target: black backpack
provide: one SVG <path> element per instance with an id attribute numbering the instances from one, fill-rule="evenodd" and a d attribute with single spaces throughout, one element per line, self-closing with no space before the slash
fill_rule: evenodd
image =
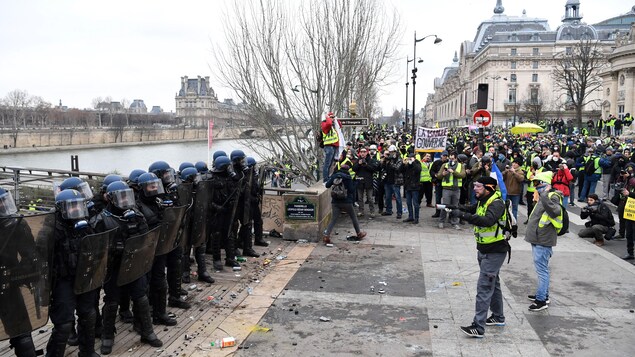
<path id="1" fill-rule="evenodd" d="M 346 186 L 345 186 L 342 178 L 338 177 L 333 180 L 333 184 L 331 187 L 331 196 L 333 199 L 342 200 L 346 199 L 348 195 L 348 192 Z"/>
<path id="2" fill-rule="evenodd" d="M 596 170 L 595 163 L 596 156 L 591 156 L 587 162 L 585 163 L 584 170 L 586 176 L 592 175 Z"/>

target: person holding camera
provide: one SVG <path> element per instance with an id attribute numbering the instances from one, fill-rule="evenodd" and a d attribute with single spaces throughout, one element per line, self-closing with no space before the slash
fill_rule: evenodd
<path id="1" fill-rule="evenodd" d="M 583 208 L 580 217 L 583 219 L 591 219 L 585 223 L 585 227 L 579 233 L 579 237 L 584 238 L 595 238 L 594 244 L 600 247 L 604 245 L 604 236 L 608 239 L 611 234 L 606 235 L 611 229 L 614 235 L 615 232 L 614 227 L 615 223 L 612 212 L 604 203 L 600 201 L 597 194 L 590 194 L 587 198 L 587 206 Z"/>
<path id="2" fill-rule="evenodd" d="M 408 218 L 403 221 L 405 222 L 411 222 L 414 224 L 419 224 L 419 182 L 421 174 L 421 164 L 415 157 L 415 153 L 410 153 L 407 158 L 404 158 L 401 168 L 404 178 L 404 187 L 408 212 Z"/>
<path id="3" fill-rule="evenodd" d="M 441 169 L 437 175 L 437 178 L 441 181 L 441 185 L 443 189 L 442 200 L 442 204 L 456 206 L 459 204 L 460 193 L 460 189 L 462 186 L 462 180 L 466 178 L 465 166 L 456 160 L 456 153 L 452 152 L 449 156 L 449 161 L 442 166 Z M 438 226 L 440 229 L 444 229 L 444 224 L 446 220 L 446 210 L 441 210 L 439 223 Z M 459 230 L 459 218 L 450 218 L 450 221 L 455 229 Z"/>
<path id="4" fill-rule="evenodd" d="M 555 189 L 563 193 L 563 206 L 565 207 L 569 204 L 570 190 L 570 183 L 574 180 L 573 176 L 570 171 L 567 164 L 562 161 L 558 166 L 558 168 L 553 177 L 552 186 Z"/>
<path id="5" fill-rule="evenodd" d="M 403 176 L 400 171 L 402 160 L 398 155 L 398 151 L 395 145 L 391 145 L 388 149 L 388 155 L 383 158 L 380 164 L 381 169 L 385 172 L 384 182 L 385 200 L 385 212 L 382 213 L 382 216 L 388 216 L 392 215 L 393 208 L 392 203 L 393 194 L 396 200 L 396 218 L 401 220 L 402 214 L 401 185 L 403 184 Z"/>
<path id="6" fill-rule="evenodd" d="M 520 167 L 522 160 L 520 159 L 516 159 L 512 162 L 511 167 L 508 164 L 503 172 L 503 178 L 505 185 L 507 189 L 507 196 L 510 200 L 512 204 L 512 213 L 517 220 L 518 208 L 522 191 L 522 183 L 524 182 L 525 174 L 523 170 Z"/>
<path id="7" fill-rule="evenodd" d="M 369 156 L 366 148 L 362 147 L 359 152 L 359 156 L 353 165 L 352 169 L 356 174 L 355 179 L 356 183 L 358 210 L 358 216 L 364 216 L 365 206 L 365 200 L 369 202 L 369 207 L 370 217 L 374 216 L 373 180 L 373 175 L 379 168 L 379 162 L 371 156 Z"/>

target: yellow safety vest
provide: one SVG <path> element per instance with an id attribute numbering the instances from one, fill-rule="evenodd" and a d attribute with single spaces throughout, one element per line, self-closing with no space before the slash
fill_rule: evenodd
<path id="1" fill-rule="evenodd" d="M 333 127 L 332 126 L 330 130 L 327 134 L 322 133 L 323 141 L 324 145 L 331 145 L 339 141 L 339 139 L 336 129 L 335 131 Z"/>
<path id="2" fill-rule="evenodd" d="M 453 173 L 449 175 L 442 179 L 442 186 L 443 188 L 448 187 L 452 187 L 456 188 L 458 187 L 462 187 L 462 179 L 460 178 L 455 178 Z M 460 172 L 462 167 L 462 163 L 458 163 L 455 172 Z M 447 163 L 442 166 L 442 168 L 447 167 Z"/>
<path id="3" fill-rule="evenodd" d="M 36 204 L 32 201 L 29 202 L 31 203 L 27 206 L 29 207 L 28 210 L 31 211 L 35 211 L 36 209 Z"/>
<path id="4" fill-rule="evenodd" d="M 348 171 L 349 171 L 349 174 L 353 180 L 356 176 L 355 170 L 354 172 L 352 168 L 353 164 L 352 161 L 348 158 L 345 159 L 345 160 L 340 163 L 340 162 L 337 163 L 337 167 L 338 169 L 339 170 L 342 164 L 346 164 L 348 162 L 349 167 L 350 167 Z"/>
<path id="5" fill-rule="evenodd" d="M 527 187 L 527 192 L 535 192 L 535 188 L 533 184 L 532 177 L 529 177 L 532 175 L 531 171 L 527 171 L 526 177 L 529 182 L 528 186 Z M 536 173 L 541 172 L 544 170 L 544 167 L 540 167 L 540 168 L 536 170 Z"/>
<path id="6" fill-rule="evenodd" d="M 431 164 L 426 162 L 421 162 L 421 169 L 420 178 L 420 182 L 431 182 L 430 167 Z"/>
<path id="7" fill-rule="evenodd" d="M 503 231 L 500 227 L 504 227 L 507 217 L 507 210 L 505 210 L 503 214 L 496 224 L 492 226 L 486 227 L 474 226 L 474 233 L 477 244 L 491 244 L 505 239 Z M 496 199 L 501 199 L 501 195 L 499 192 L 495 192 L 482 206 L 480 200 L 477 205 L 476 214 L 479 216 L 485 216 L 489 205 Z"/>
<path id="8" fill-rule="evenodd" d="M 563 226 L 563 213 L 561 208 L 559 216 L 554 219 L 545 212 L 542 215 L 539 222 L 539 228 L 544 228 L 548 223 L 552 224 L 558 234 Z M 562 204 L 562 197 L 556 192 L 549 192 L 548 196 L 550 200 L 553 195 L 559 195 L 560 204 Z"/>

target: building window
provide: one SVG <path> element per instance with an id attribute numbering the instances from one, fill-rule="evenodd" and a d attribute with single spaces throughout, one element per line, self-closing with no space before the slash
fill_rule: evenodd
<path id="1" fill-rule="evenodd" d="M 517 82 L 517 75 L 515 74 L 511 74 L 510 78 L 510 82 Z"/>
<path id="2" fill-rule="evenodd" d="M 534 69 L 538 69 L 539 63 L 539 61 L 532 61 L 532 68 Z"/>
<path id="3" fill-rule="evenodd" d="M 618 105 L 618 117 L 623 118 L 625 113 L 624 114 L 625 110 L 625 106 L 623 105 Z"/>
<path id="4" fill-rule="evenodd" d="M 565 50 L 565 54 L 567 55 L 571 55 L 572 53 L 572 47 L 566 47 Z"/>
<path id="5" fill-rule="evenodd" d="M 514 88 L 510 88 L 508 91 L 508 102 L 511 103 L 516 103 L 516 89 Z"/>
<path id="6" fill-rule="evenodd" d="M 538 74 L 532 74 L 532 82 L 538 82 Z"/>
<path id="7" fill-rule="evenodd" d="M 533 48 L 533 52 L 532 50 L 533 55 L 539 55 L 539 48 Z"/>
<path id="8" fill-rule="evenodd" d="M 511 60 L 511 69 L 516 69 L 517 67 L 517 63 L 514 59 L 512 62 Z"/>
<path id="9" fill-rule="evenodd" d="M 533 104 L 538 104 L 539 98 L 539 93 L 538 88 L 531 88 L 530 91 L 530 102 Z"/>
<path id="10" fill-rule="evenodd" d="M 517 48 L 512 48 L 511 51 L 511 55 L 513 56 L 517 55 Z"/>

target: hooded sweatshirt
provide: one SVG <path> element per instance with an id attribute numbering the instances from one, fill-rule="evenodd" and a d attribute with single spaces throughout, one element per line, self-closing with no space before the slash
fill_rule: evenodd
<path id="1" fill-rule="evenodd" d="M 555 218 L 559 216 L 561 212 L 560 200 L 562 196 L 561 192 L 555 190 L 556 194 L 552 195 L 551 199 L 548 197 L 549 191 L 544 191 L 539 194 L 539 200 L 536 204 L 528 219 L 525 241 L 534 244 L 545 246 L 556 246 L 557 240 L 557 232 L 554 226 L 549 221 L 544 227 L 540 228 L 539 223 L 542 214 L 546 212 L 551 218 Z"/>

